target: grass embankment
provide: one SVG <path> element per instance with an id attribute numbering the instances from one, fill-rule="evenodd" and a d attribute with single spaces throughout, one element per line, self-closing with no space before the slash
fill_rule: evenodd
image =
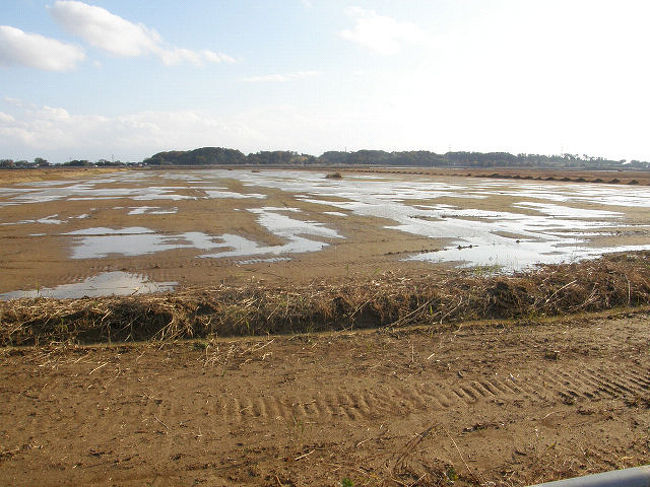
<path id="1" fill-rule="evenodd" d="M 116 167 L 100 168 L 59 167 L 50 167 L 52 168 L 34 169 L 8 169 L 0 171 L 0 179 L 3 184 L 16 183 L 24 183 L 65 179 L 69 179 L 82 177 L 84 178 L 92 176 L 121 171 L 125 171 L 128 169 Z"/>
<path id="2" fill-rule="evenodd" d="M 299 288 L 280 288 L 254 283 L 240 287 L 221 286 L 213 288 L 191 289 L 160 295 L 59 300 L 44 298 L 14 300 L 0 303 L 0 346 L 44 344 L 71 341 L 83 343 L 220 336 L 259 335 L 383 327 L 396 327 L 414 324 L 434 326 L 454 322 L 491 319 L 535 319 L 572 313 L 600 311 L 621 306 L 650 305 L 650 251 L 627 255 L 609 256 L 596 260 L 573 264 L 543 266 L 534 271 L 508 276 L 482 276 L 473 271 L 458 271 L 443 279 L 414 278 L 399 276 L 389 272 L 369 281 L 334 285 L 325 282 Z"/>

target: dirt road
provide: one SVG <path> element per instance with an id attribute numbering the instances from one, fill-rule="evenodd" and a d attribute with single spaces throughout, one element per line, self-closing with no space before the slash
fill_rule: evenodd
<path id="1" fill-rule="evenodd" d="M 418 329 L 190 342 L 45 349 L 6 349 L 0 353 L 0 485 L 232 486 L 373 485 L 521 485 L 650 462 L 650 309 L 567 318 L 553 322 L 470 324 L 443 330 Z"/>

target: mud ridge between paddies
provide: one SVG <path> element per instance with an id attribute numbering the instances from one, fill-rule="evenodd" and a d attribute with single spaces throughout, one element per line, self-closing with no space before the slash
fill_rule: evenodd
<path id="1" fill-rule="evenodd" d="M 212 288 L 189 288 L 166 294 L 60 300 L 49 298 L 18 299 L 0 303 L 0 346 L 41 345 L 56 342 L 93 343 L 150 340 L 170 340 L 192 338 L 306 333 L 383 327 L 396 328 L 415 324 L 435 327 L 471 320 L 502 319 L 535 320 L 539 318 L 575 313 L 600 311 L 622 306 L 650 305 L 650 251 L 606 256 L 596 260 L 569 264 L 541 266 L 533 270 L 512 275 L 494 275 L 494 269 L 457 270 L 444 277 L 404 276 L 389 272 L 358 282 L 317 282 L 301 287 L 276 287 L 254 282 L 237 287 L 222 285 Z"/>

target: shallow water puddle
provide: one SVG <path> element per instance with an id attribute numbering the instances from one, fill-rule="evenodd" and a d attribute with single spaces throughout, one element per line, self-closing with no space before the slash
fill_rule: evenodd
<path id="1" fill-rule="evenodd" d="M 553 217 L 563 217 L 577 219 L 609 219 L 623 216 L 623 213 L 614 211 L 586 209 L 577 208 L 560 205 L 535 202 L 521 202 L 513 204 L 513 208 L 531 209 Z"/>
<path id="2" fill-rule="evenodd" d="M 482 180 L 466 180 L 464 184 L 448 184 L 435 182 L 365 181 L 360 186 L 358 181 L 340 180 L 328 185 L 313 177 L 285 182 L 289 189 L 306 194 L 297 199 L 305 202 L 348 211 L 355 215 L 387 219 L 398 223 L 385 228 L 437 239 L 451 240 L 452 244 L 438 252 L 414 255 L 408 259 L 436 262 L 464 261 L 468 265 L 501 265 L 510 269 L 521 269 L 536 263 L 555 263 L 575 259 L 595 257 L 607 252 L 650 248 L 650 244 L 624 247 L 590 247 L 590 241 L 595 237 L 614 234 L 622 228 L 630 228 L 622 220 L 624 213 L 616 211 L 578 208 L 553 203 L 572 201 L 597 205 L 605 204 L 650 207 L 650 192 L 647 188 L 597 187 L 590 185 L 523 184 L 514 190 L 511 183 Z M 521 201 L 511 205 L 512 211 L 493 211 L 476 208 L 460 208 L 448 204 L 430 205 L 417 204 L 417 200 L 434 200 L 442 197 L 480 200 L 499 195 L 526 197 L 555 202 Z M 277 187 L 283 183 L 277 177 L 259 184 Z M 517 208 L 538 213 L 534 215 L 517 212 Z M 327 197 L 344 198 L 348 201 L 330 201 Z M 322 213 L 330 214 L 337 213 L 329 210 Z M 252 175 L 246 175 L 244 179 L 251 179 Z M 571 193 L 575 186 L 576 194 Z"/>
<path id="3" fill-rule="evenodd" d="M 174 214 L 178 212 L 178 207 L 168 208 L 156 207 L 142 206 L 137 207 L 129 207 L 128 215 L 141 215 L 148 214 L 153 215 L 170 214 Z M 113 209 L 120 209 L 120 207 L 116 207 L 118 208 Z"/>
<path id="4" fill-rule="evenodd" d="M 51 215 L 38 219 L 22 220 L 15 222 L 6 222 L 0 223 L 0 225 L 10 225 L 33 224 L 62 224 L 64 220 L 57 219 L 58 214 L 53 214 L 55 215 Z"/>
<path id="5" fill-rule="evenodd" d="M 267 195 L 256 193 L 237 193 L 223 189 L 203 189 L 207 197 L 213 199 L 222 198 L 229 199 L 245 199 L 249 198 L 256 199 L 263 199 L 267 198 Z"/>
<path id="6" fill-rule="evenodd" d="M 267 207 L 247 210 L 257 215 L 257 222 L 268 231 L 287 242 L 281 245 L 269 246 L 261 245 L 256 242 L 234 234 L 225 234 L 214 236 L 199 232 L 188 232 L 180 234 L 167 235 L 159 234 L 150 229 L 142 227 L 129 227 L 118 229 L 98 227 L 69 232 L 63 235 L 73 236 L 72 259 L 104 258 L 112 254 L 127 256 L 136 256 L 176 249 L 196 249 L 214 252 L 199 256 L 205 258 L 218 258 L 289 254 L 318 251 L 330 244 L 325 242 L 306 238 L 303 234 L 327 239 L 344 238 L 335 231 L 318 222 L 297 220 L 279 212 L 300 212 L 295 208 L 275 208 Z"/>
<path id="7" fill-rule="evenodd" d="M 544 184 L 520 183 L 516 189 L 512 188 L 513 183 L 507 182 L 483 181 L 477 188 L 488 195 L 497 195 L 536 199 L 564 203 L 587 203 L 611 206 L 650 207 L 650 189 L 646 187 L 633 187 L 616 185 L 596 184 L 566 183 L 559 184 L 549 183 Z"/>
<path id="8" fill-rule="evenodd" d="M 242 265 L 254 264 L 263 263 L 269 263 L 286 262 L 292 260 L 287 257 L 271 257 L 269 258 L 259 258 L 251 259 L 236 261 L 237 264 Z"/>
<path id="9" fill-rule="evenodd" d="M 192 196 L 182 193 L 188 189 L 197 189 L 202 190 L 208 199 L 228 198 L 233 199 L 266 199 L 267 195 L 256 193 L 240 193 L 229 191 L 225 188 L 212 186 L 207 189 L 198 185 L 205 180 L 198 178 L 176 178 L 184 181 L 189 186 L 162 186 L 110 187 L 98 187 L 105 184 L 137 184 L 147 175 L 136 173 L 130 173 L 111 178 L 93 179 L 86 181 L 43 182 L 43 184 L 30 183 L 29 187 L 0 189 L 4 199 L 0 202 L 0 206 L 5 206 L 66 200 L 73 201 L 120 199 L 126 198 L 135 201 L 169 200 L 174 201 L 199 199 L 199 196 Z"/>
<path id="10" fill-rule="evenodd" d="M 568 241 L 546 242 L 525 241 L 513 242 L 486 243 L 469 246 L 448 247 L 440 251 L 423 253 L 405 259 L 415 261 L 426 261 L 434 263 L 451 262 L 464 262 L 459 266 L 466 268 L 480 266 L 496 267 L 509 271 L 516 271 L 528 268 L 541 263 L 548 264 L 556 264 L 574 262 L 587 259 L 596 258 L 606 253 L 650 250 L 650 245 L 636 245 L 602 248 L 590 248 Z"/>
<path id="11" fill-rule="evenodd" d="M 533 204 L 530 208 L 543 211 L 542 215 L 530 215 L 508 212 L 490 212 L 479 210 L 453 210 L 446 208 L 438 212 L 434 210 L 399 218 L 401 225 L 386 227 L 393 229 L 438 239 L 451 239 L 452 243 L 440 251 L 410 256 L 407 260 L 438 262 L 465 262 L 465 266 L 500 266 L 509 270 L 519 270 L 538 263 L 557 263 L 593 257 L 619 249 L 623 251 L 623 247 L 609 248 L 588 247 L 588 242 L 595 237 L 611 233 L 621 225 L 617 218 L 622 215 L 612 212 L 604 212 L 546 205 L 540 206 Z M 650 244 L 634 248 L 640 250 L 650 248 Z M 582 218 L 571 218 L 578 215 Z"/>
<path id="12" fill-rule="evenodd" d="M 114 229 L 102 227 L 97 227 L 65 233 L 74 238 L 72 249 L 72 259 L 102 258 L 115 254 L 126 256 L 136 256 L 182 248 L 194 248 L 204 250 L 212 249 L 219 245 L 213 242 L 214 237 L 198 232 L 188 232 L 176 235 L 161 235 L 148 228 L 140 227 L 130 227 L 119 229 Z"/>
<path id="13" fill-rule="evenodd" d="M 172 291 L 177 284 L 176 282 L 151 282 L 145 276 L 118 271 L 113 272 L 105 272 L 76 283 L 60 285 L 53 288 L 41 288 L 36 290 L 16 291 L 0 294 L 0 299 L 5 300 L 25 298 L 47 297 L 61 299 L 69 298 L 94 297 L 116 295 L 133 295 Z"/>
<path id="14" fill-rule="evenodd" d="M 325 242 L 306 238 L 301 235 L 307 235 L 319 237 L 326 239 L 338 239 L 343 237 L 334 230 L 326 227 L 321 223 L 312 221 L 305 221 L 294 219 L 280 213 L 280 211 L 295 212 L 301 211 L 295 208 L 278 208 L 267 207 L 256 209 L 249 209 L 248 211 L 258 215 L 257 222 L 271 233 L 287 241 L 284 245 L 269 246 L 259 245 L 258 243 L 236 235 L 228 234 L 219 236 L 223 241 L 223 247 L 228 247 L 232 250 L 202 255 L 205 258 L 219 258 L 261 255 L 277 255 L 320 251 L 329 244 Z"/>

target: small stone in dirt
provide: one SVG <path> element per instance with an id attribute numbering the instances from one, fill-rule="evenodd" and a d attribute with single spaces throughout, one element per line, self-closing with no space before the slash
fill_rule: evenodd
<path id="1" fill-rule="evenodd" d="M 554 350 L 552 351 L 546 351 L 544 357 L 545 359 L 550 360 L 559 360 L 559 351 Z"/>

